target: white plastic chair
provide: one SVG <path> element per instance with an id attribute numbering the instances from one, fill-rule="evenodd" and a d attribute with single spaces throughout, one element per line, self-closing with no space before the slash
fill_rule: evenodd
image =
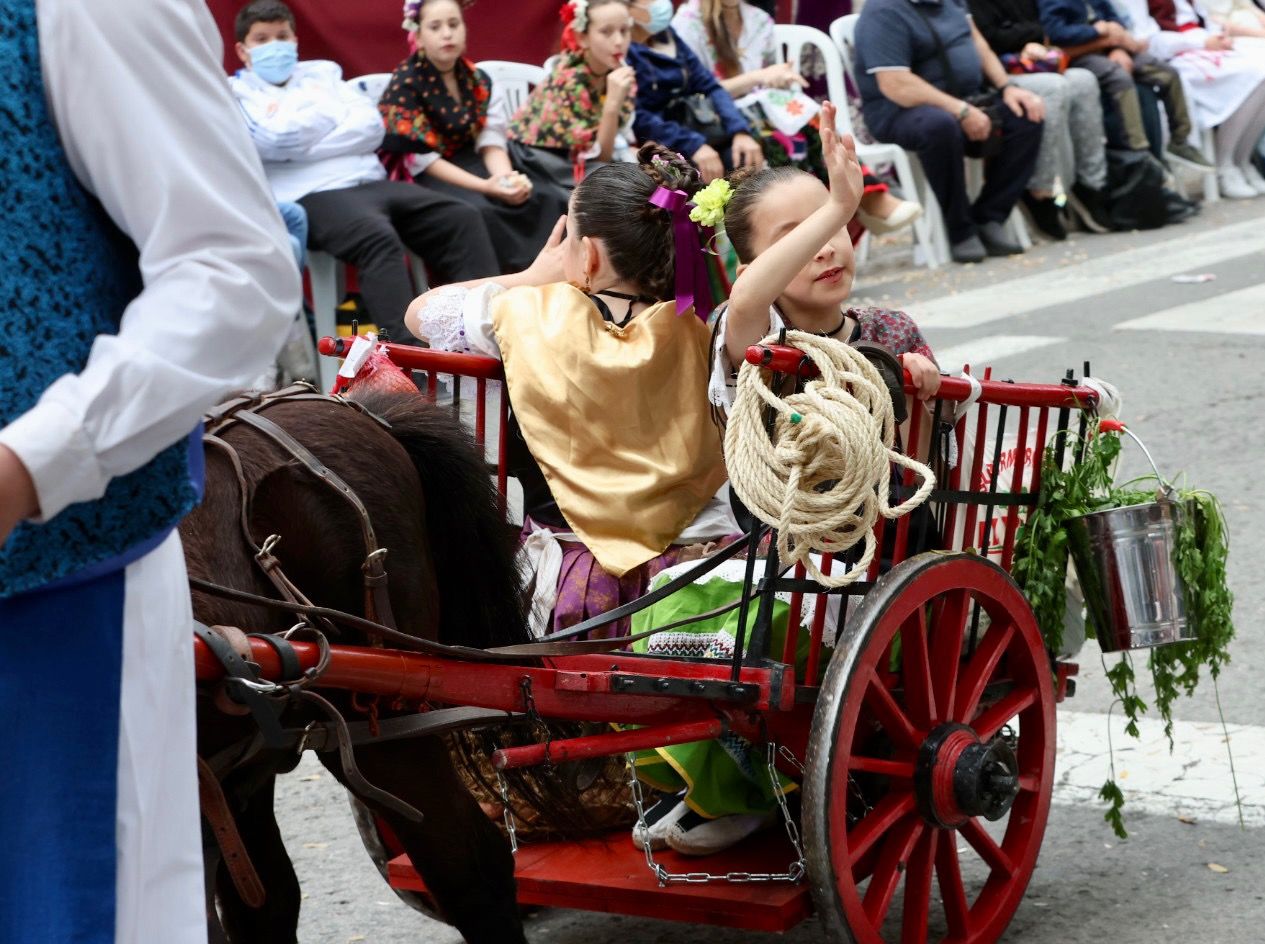
<path id="1" fill-rule="evenodd" d="M 849 110 L 845 76 L 851 71 L 850 51 L 856 16 L 842 17 L 831 25 L 831 37 L 812 27 L 796 25 L 775 25 L 775 38 L 785 61 L 798 65 L 805 46 L 812 46 L 820 51 L 826 66 L 827 95 L 836 104 L 838 132 L 855 135 Z M 869 165 L 891 164 L 902 191 L 923 205 L 924 212 L 912 225 L 915 247 L 915 259 L 934 269 L 948 259 L 947 242 L 943 247 L 937 244 L 936 235 L 943 232 L 943 226 L 932 225 L 938 217 L 938 208 L 915 157 L 896 145 L 883 143 L 863 143 L 857 141 L 857 154 L 861 161 Z M 868 253 L 869 235 L 867 232 L 860 249 L 862 260 Z"/>
<path id="2" fill-rule="evenodd" d="M 494 90 L 504 92 L 508 109 L 511 115 L 515 114 L 527 99 L 532 88 L 544 81 L 547 75 L 543 67 L 531 64 L 500 60 L 487 60 L 477 63 L 477 67 L 486 72 L 493 82 Z"/>
<path id="3" fill-rule="evenodd" d="M 349 80 L 361 94 L 376 104 L 380 99 L 390 80 L 392 73 L 385 72 L 368 74 Z"/>

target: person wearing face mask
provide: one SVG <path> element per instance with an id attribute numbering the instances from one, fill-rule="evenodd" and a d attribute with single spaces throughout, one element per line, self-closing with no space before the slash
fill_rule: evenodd
<path id="1" fill-rule="evenodd" d="M 401 157 L 404 170 L 422 189 L 458 199 L 477 210 L 491 236 L 502 271 L 518 271 L 530 264 L 547 240 L 555 220 L 565 212 L 569 188 L 555 181 L 543 166 L 512 160 L 507 135 L 509 112 L 504 92 L 493 85 L 490 77 L 465 57 L 467 30 L 458 0 L 405 0 L 404 25 L 415 51 L 396 68 L 378 106 L 386 127 L 383 151 Z"/>
<path id="2" fill-rule="evenodd" d="M 629 7 L 634 21 L 633 42 L 626 57 L 636 73 L 637 89 L 634 131 L 640 141 L 654 141 L 685 156 L 697 166 L 705 183 L 724 175 L 726 169 L 763 166 L 763 150 L 728 92 L 671 27 L 674 10 L 671 0 L 634 0 Z"/>
<path id="3" fill-rule="evenodd" d="M 330 61 L 299 61 L 294 15 L 281 0 L 254 0 L 240 10 L 235 20 L 236 52 L 244 66 L 229 81 L 278 202 L 297 201 L 308 214 L 308 248 L 326 252 L 357 268 L 360 292 L 372 318 L 394 340 L 408 340 L 402 317 L 414 293 L 404 257 L 406 248 L 422 258 L 435 285 L 499 272 L 491 238 L 478 210 L 455 198 L 389 179 L 376 153 L 385 132 L 376 106 L 342 77 L 341 67 Z"/>

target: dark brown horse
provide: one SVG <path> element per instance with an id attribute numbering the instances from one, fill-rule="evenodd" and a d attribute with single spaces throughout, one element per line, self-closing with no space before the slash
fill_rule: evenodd
<path id="1" fill-rule="evenodd" d="M 388 549 L 390 604 L 401 632 L 446 643 L 488 647 L 528 641 L 513 545 L 482 457 L 457 419 L 418 396 L 366 393 L 360 402 L 384 424 L 344 405 L 317 399 L 270 404 L 264 415 L 292 435 L 352 488 L 367 508 L 379 545 Z M 525 941 L 515 901 L 512 857 L 502 836 L 463 786 L 443 741 L 431 736 L 356 747 L 355 757 L 365 779 L 422 812 L 420 825 L 363 796 L 366 807 L 386 823 L 425 880 L 442 915 L 472 943 Z M 223 713 L 208 692 L 199 692 L 199 753 L 233 769 L 222 779 L 225 795 L 267 895 L 261 907 L 249 907 L 239 895 L 213 842 L 207 842 L 212 934 L 235 944 L 283 944 L 295 941 L 301 894 L 273 814 L 274 780 L 298 762 L 295 750 L 252 750 L 257 728 L 251 717 Z M 240 457 L 249 496 L 248 526 L 255 545 L 275 534 L 281 537 L 275 551 L 287 576 L 313 603 L 364 616 L 364 543 L 357 513 L 270 438 L 239 422 L 220 434 Z M 225 450 L 207 447 L 206 501 L 181 526 L 190 576 L 273 598 L 277 595 L 254 561 L 241 529 L 241 488 Z M 280 633 L 297 621 L 292 615 L 195 592 L 194 611 L 198 621 Z M 366 718 L 350 697 L 326 694 L 351 721 Z M 291 707 L 283 720 L 289 729 L 310 721 L 301 707 Z M 368 645 L 370 641 L 353 630 L 342 630 L 335 643 Z M 330 771 L 349 786 L 334 754 L 320 754 Z M 375 705 L 382 718 L 417 706 Z"/>

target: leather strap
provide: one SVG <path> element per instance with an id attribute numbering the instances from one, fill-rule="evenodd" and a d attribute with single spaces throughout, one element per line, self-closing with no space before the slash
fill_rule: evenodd
<path id="1" fill-rule="evenodd" d="M 304 677 L 302 666 L 294 648 L 286 638 L 277 635 L 261 633 L 249 633 L 246 637 L 261 639 L 268 643 L 275 651 L 281 663 L 282 671 L 282 678 L 275 680 L 284 683 L 298 681 Z"/>
<path id="2" fill-rule="evenodd" d="M 243 902 L 253 909 L 261 908 L 266 898 L 266 892 L 245 846 L 218 779 L 208 763 L 199 756 L 198 765 L 199 797 L 202 814 L 210 826 L 222 854 L 224 863 L 235 888 Z"/>
<path id="3" fill-rule="evenodd" d="M 226 691 L 233 700 L 248 707 L 262 734 L 268 747 L 278 747 L 284 744 L 284 734 L 279 721 L 279 710 L 275 702 L 247 684 L 259 681 L 257 666 L 243 660 L 221 633 L 195 620 L 194 625 L 194 634 L 204 642 L 224 667 Z"/>

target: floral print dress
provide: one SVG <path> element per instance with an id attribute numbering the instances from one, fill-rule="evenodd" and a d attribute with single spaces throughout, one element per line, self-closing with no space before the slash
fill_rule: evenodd
<path id="1" fill-rule="evenodd" d="M 606 101 L 603 78 L 594 74 L 581 52 L 563 53 L 548 79 L 533 90 L 529 98 L 510 123 L 509 138 L 527 147 L 542 149 L 566 155 L 576 166 L 578 177 L 586 162 L 596 159 L 600 153 L 597 133 Z M 629 97 L 622 106 L 612 159 L 623 160 L 631 158 L 634 101 Z"/>

